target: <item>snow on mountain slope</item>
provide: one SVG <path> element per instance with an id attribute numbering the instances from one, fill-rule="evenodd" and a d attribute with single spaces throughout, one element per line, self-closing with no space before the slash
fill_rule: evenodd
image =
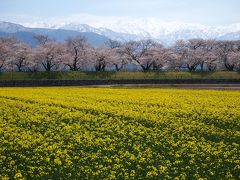
<path id="1" fill-rule="evenodd" d="M 70 23 L 63 26 L 58 27 L 58 28 L 62 29 L 78 31 L 83 32 L 92 32 L 108 37 L 108 38 L 120 41 L 124 41 L 132 39 L 133 40 L 139 40 L 145 37 L 139 37 L 138 35 L 126 33 L 116 32 L 109 29 L 100 27 L 101 28 L 95 28 L 86 24 L 85 24 Z"/>
<path id="2" fill-rule="evenodd" d="M 172 44 L 177 40 L 181 39 L 185 40 L 193 38 L 197 38 L 218 39 L 224 37 L 228 40 L 238 40 L 240 36 L 240 23 L 224 26 L 208 26 L 199 24 L 176 22 L 165 22 L 155 18 L 143 18 L 121 17 L 104 17 L 85 15 L 76 16 L 45 22 L 21 23 L 27 27 L 38 28 L 58 29 L 71 30 L 81 32 L 91 32 L 99 34 L 115 40 L 124 41 L 146 39 L 150 38 L 156 40 L 165 44 Z"/>
<path id="3" fill-rule="evenodd" d="M 240 40 L 240 31 L 232 33 L 228 33 L 224 35 L 219 37 L 218 39 L 221 40 Z"/>
<path id="4" fill-rule="evenodd" d="M 21 31 L 26 31 L 27 28 L 21 25 L 17 24 L 10 23 L 8 22 L 0 21 L 0 30 L 1 32 L 10 33 L 15 33 Z"/>
<path id="5" fill-rule="evenodd" d="M 85 37 L 91 45 L 96 46 L 102 46 L 110 39 L 105 36 L 100 35 L 96 33 L 89 31 L 91 30 L 82 32 L 78 31 L 59 29 L 38 28 L 33 28 L 25 27 L 21 25 L 13 23 L 7 22 L 1 22 L 0 20 L 0 36 L 14 36 L 19 40 L 26 43 L 30 44 L 34 46 L 36 45 L 36 40 L 34 40 L 33 36 L 38 34 L 45 35 L 49 36 L 49 38 L 54 39 L 60 42 L 64 42 L 67 38 L 72 37 L 78 36 L 80 35 Z"/>
<path id="6" fill-rule="evenodd" d="M 104 28 L 100 27 L 94 28 L 92 26 L 74 23 L 64 25 L 58 28 L 64 29 L 82 31 L 89 31 L 97 33 L 108 37 L 112 39 L 119 40 L 132 40 L 147 39 L 149 38 L 157 40 L 166 44 L 172 44 L 177 40 L 181 39 L 185 40 L 194 38 L 217 39 L 224 36 L 228 33 L 229 40 L 237 40 L 240 35 L 240 24 L 235 24 L 228 26 L 219 26 L 215 27 L 200 25 L 198 24 L 180 23 L 171 22 L 167 23 L 151 21 L 145 21 L 140 22 L 136 21 L 131 22 L 131 23 L 119 21 L 110 25 L 106 24 Z M 232 32 L 236 35 L 231 36 Z M 233 39 L 230 38 L 233 37 Z"/>

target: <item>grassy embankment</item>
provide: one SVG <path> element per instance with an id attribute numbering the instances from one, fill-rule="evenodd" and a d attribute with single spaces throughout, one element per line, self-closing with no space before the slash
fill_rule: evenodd
<path id="1" fill-rule="evenodd" d="M 224 72 L 226 71 L 218 72 L 146 72 L 137 71 L 133 72 L 39 72 L 35 73 L 27 72 L 1 72 L 0 75 L 0 81 L 7 80 L 7 81 L 14 80 L 51 80 L 97 80 L 108 79 L 112 80 L 141 79 L 240 79 L 240 73 L 238 72 Z"/>

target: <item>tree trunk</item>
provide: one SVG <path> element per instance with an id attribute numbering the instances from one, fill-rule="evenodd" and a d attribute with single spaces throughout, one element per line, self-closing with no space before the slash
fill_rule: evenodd
<path id="1" fill-rule="evenodd" d="M 145 65 L 142 64 L 140 65 L 143 71 L 149 71 L 151 69 L 152 65 L 152 63 L 148 63 Z"/>
<path id="2" fill-rule="evenodd" d="M 204 69 L 204 62 L 201 62 L 200 65 L 201 71 L 205 70 Z"/>
<path id="3" fill-rule="evenodd" d="M 2 63 L 0 66 L 0 72 L 2 69 L 4 64 Z"/>
<path id="4" fill-rule="evenodd" d="M 196 69 L 196 67 L 192 65 L 187 64 L 187 67 L 189 71 L 195 71 Z"/>
<path id="5" fill-rule="evenodd" d="M 54 65 L 54 63 L 53 65 L 50 61 L 46 61 L 46 64 L 42 63 L 42 64 L 44 68 L 47 72 L 51 71 Z"/>

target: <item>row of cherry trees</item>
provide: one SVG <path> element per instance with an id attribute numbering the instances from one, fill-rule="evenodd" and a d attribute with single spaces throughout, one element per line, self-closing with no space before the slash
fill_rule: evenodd
<path id="1" fill-rule="evenodd" d="M 132 69 L 133 67 L 145 71 L 153 70 L 157 71 L 166 70 L 183 70 L 194 71 L 198 70 L 205 71 L 223 70 L 234 71 L 240 71 L 240 41 L 223 41 L 196 39 L 192 39 L 187 41 L 177 41 L 172 47 L 165 47 L 160 44 L 150 40 L 134 41 L 130 41 L 125 43 L 121 43 L 116 41 L 108 41 L 105 46 L 99 47 L 93 47 L 88 44 L 86 39 L 80 36 L 67 39 L 63 44 L 50 39 L 46 36 L 38 35 L 33 37 L 37 40 L 39 45 L 36 47 L 32 47 L 27 44 L 18 41 L 13 37 L 0 37 L 0 71 L 52 71 L 69 70 L 73 71 L 86 70 L 102 71 L 111 70 L 119 71 Z"/>

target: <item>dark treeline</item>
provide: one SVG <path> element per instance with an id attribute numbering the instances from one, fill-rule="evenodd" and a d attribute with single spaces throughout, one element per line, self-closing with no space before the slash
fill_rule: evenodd
<path id="1" fill-rule="evenodd" d="M 47 36 L 38 35 L 33 37 L 38 41 L 39 45 L 36 47 L 32 47 L 27 44 L 18 41 L 13 37 L 0 37 L 0 71 L 28 71 L 32 72 L 43 71 L 107 71 L 116 71 L 136 69 L 146 71 L 172 71 L 176 70 L 201 71 L 214 71 L 219 70 L 236 71 L 240 71 L 240 41 L 221 41 L 215 40 L 193 39 L 186 41 L 177 41 L 172 47 L 165 47 L 158 43 L 151 40 L 131 41 L 125 43 L 109 40 L 103 47 L 93 47 L 88 44 L 86 39 L 80 36 L 68 39 L 63 43 L 57 42 L 47 37 Z"/>

